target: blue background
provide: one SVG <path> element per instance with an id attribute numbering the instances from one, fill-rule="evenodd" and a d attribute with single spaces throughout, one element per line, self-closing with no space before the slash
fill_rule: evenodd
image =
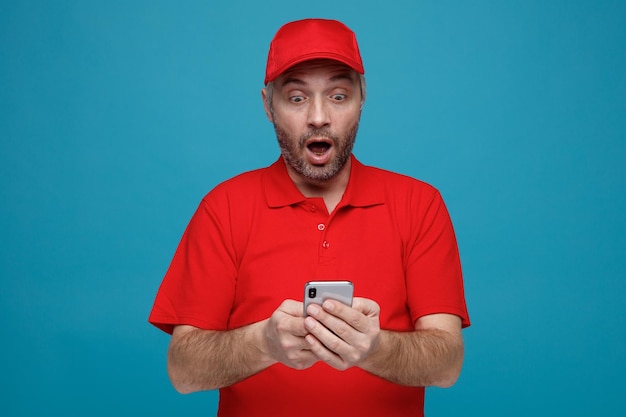
<path id="1" fill-rule="evenodd" d="M 217 183 L 243 171 L 270 164 L 279 155 L 272 127 L 265 118 L 260 97 L 268 44 L 280 24 L 307 16 L 343 19 L 358 35 L 367 72 L 368 96 L 355 153 L 364 162 L 424 179 L 442 190 L 455 224 L 465 272 L 467 300 L 474 325 L 465 331 L 466 363 L 460 380 L 451 390 L 428 389 L 426 411 L 429 416 L 625 415 L 626 330 L 626 195 L 626 2 L 620 1 L 324 1 L 309 2 L 109 1 L 4 1 L 0 6 L 0 314 L 3 323 L 0 347 L 0 414 L 10 416 L 215 415 L 217 392 L 179 395 L 171 388 L 164 369 L 168 337 L 146 323 L 153 299 L 182 233 L 201 197 Z"/>

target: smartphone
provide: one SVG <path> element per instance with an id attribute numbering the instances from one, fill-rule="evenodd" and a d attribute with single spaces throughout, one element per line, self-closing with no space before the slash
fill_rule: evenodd
<path id="1" fill-rule="evenodd" d="M 352 307 L 353 293 L 353 283 L 349 281 L 310 281 L 305 284 L 304 293 L 304 317 L 308 315 L 306 311 L 309 304 L 316 304 L 321 305 L 325 300 L 330 299 L 336 300 Z"/>

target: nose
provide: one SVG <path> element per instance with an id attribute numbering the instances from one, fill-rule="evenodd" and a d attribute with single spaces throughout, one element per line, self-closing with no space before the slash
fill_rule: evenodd
<path id="1" fill-rule="evenodd" d="M 307 121 L 310 127 L 320 128 L 328 126 L 330 123 L 330 118 L 329 109 L 327 105 L 322 98 L 316 98 L 312 100 L 309 108 Z"/>

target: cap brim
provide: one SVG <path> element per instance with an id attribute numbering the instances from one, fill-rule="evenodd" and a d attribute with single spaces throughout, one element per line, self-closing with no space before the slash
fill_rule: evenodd
<path id="1" fill-rule="evenodd" d="M 265 85 L 269 82 L 273 81 L 290 68 L 304 62 L 319 59 L 328 59 L 340 62 L 351 68 L 360 74 L 364 74 L 364 69 L 361 63 L 348 59 L 344 56 L 330 52 L 316 52 L 314 53 L 304 54 L 285 63 L 281 66 L 275 69 L 271 74 L 267 74 L 265 81 Z"/>

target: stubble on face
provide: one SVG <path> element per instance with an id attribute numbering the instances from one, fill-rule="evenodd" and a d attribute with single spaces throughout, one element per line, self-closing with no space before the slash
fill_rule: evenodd
<path id="1" fill-rule="evenodd" d="M 298 138 L 292 137 L 276 122 L 273 123 L 277 138 L 283 158 L 288 166 L 296 173 L 305 179 L 317 184 L 326 182 L 332 179 L 340 172 L 347 162 L 352 152 L 355 142 L 359 124 L 358 119 L 343 138 L 326 128 L 318 129 L 314 127 Z M 327 164 L 319 166 L 308 163 L 302 155 L 306 152 L 305 148 L 305 144 L 311 137 L 322 138 L 326 138 L 332 142 L 334 149 L 336 153 L 332 160 Z"/>

